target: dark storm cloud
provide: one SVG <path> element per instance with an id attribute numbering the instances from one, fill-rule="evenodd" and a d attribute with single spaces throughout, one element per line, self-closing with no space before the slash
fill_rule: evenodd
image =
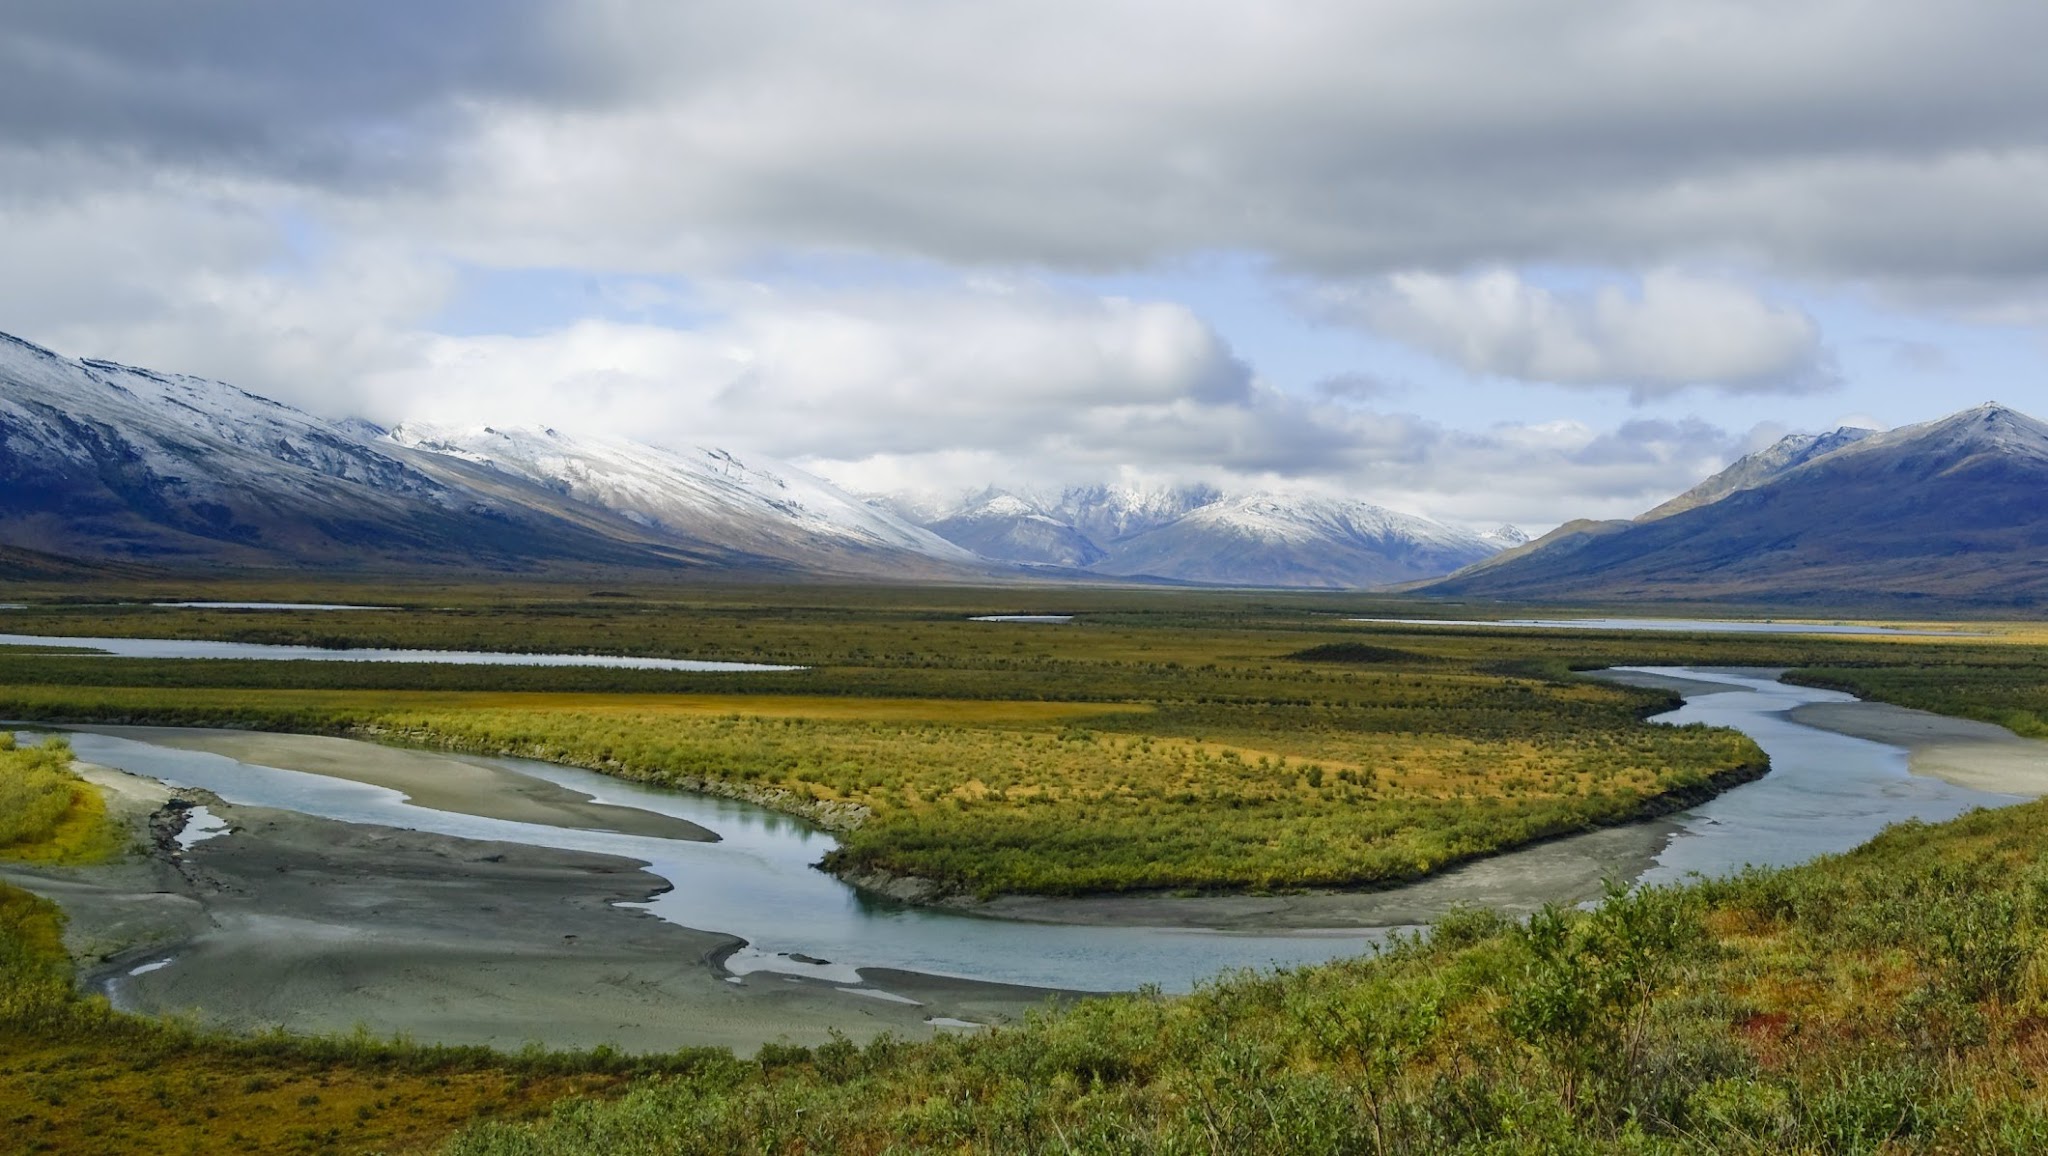
<path id="1" fill-rule="evenodd" d="M 133 155 L 143 163 L 332 182 L 413 169 L 439 159 L 460 127 L 449 116 L 459 101 L 505 99 L 569 102 L 582 91 L 571 70 L 543 36 L 545 0 L 417 0 L 407 3 L 279 3 L 272 0 L 196 0 L 190 3 L 66 0 L 61 3 L 12 5 L 0 29 L 0 138 L 20 149 Z"/>

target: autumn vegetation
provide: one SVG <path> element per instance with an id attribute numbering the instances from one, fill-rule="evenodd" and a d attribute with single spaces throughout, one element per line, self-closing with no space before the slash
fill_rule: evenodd
<path id="1" fill-rule="evenodd" d="M 447 1151 L 455 1153 L 1332 1152 L 2033 1152 L 2048 1141 L 2048 803 L 1892 829 L 1860 850 L 1793 869 L 1613 894 L 1593 911 L 1549 909 L 1522 924 L 1467 911 L 1379 956 L 1284 972 L 1220 976 L 1185 998 L 1148 992 L 1083 1002 L 981 1035 L 659 1057 L 507 1055 L 355 1039 L 223 1038 L 120 1014 L 75 988 L 52 904 L 0 888 L 0 1118 L 27 1151 Z M 1654 813 L 1757 772 L 1757 751 L 1734 733 L 1647 723 L 1672 697 L 1583 681 L 1574 671 L 1617 664 L 1800 667 L 1792 677 L 2048 734 L 2048 648 L 2024 630 L 1938 640 L 1581 634 L 1353 624 L 1398 608 L 1354 596 L 771 588 L 592 592 L 499 586 L 466 588 L 130 590 L 125 600 L 199 596 L 400 603 L 408 611 L 340 614 L 168 610 L 26 589 L 6 628 L 45 635 L 144 634 L 273 642 L 618 653 L 802 663 L 793 675 L 742 675 L 323 663 L 157 662 L 0 651 L 0 716 L 265 727 L 534 756 L 754 799 L 836 824 L 841 868 L 920 875 L 962 892 L 1383 885 L 1548 834 Z M 53 849 L 96 805 L 53 748 L 1 752 L 5 857 L 89 857 L 91 840 Z M 1080 615 L 1062 628 L 966 622 L 968 614 L 1044 609 Z"/>

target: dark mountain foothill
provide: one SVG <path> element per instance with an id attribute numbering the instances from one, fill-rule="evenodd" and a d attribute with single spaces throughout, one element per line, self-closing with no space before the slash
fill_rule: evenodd
<path id="1" fill-rule="evenodd" d="M 1881 433 L 1853 430 L 1785 443 L 1744 459 L 1694 490 L 1632 522 L 1580 522 L 1422 588 L 1429 594 L 1526 602 L 1729 601 L 1776 604 L 2012 607 L 2037 605 L 2048 590 L 2048 425 L 2004 406 L 1988 403 L 1942 419 Z"/>

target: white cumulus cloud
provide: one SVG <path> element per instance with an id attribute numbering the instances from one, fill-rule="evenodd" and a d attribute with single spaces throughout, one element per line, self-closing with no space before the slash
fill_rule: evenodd
<path id="1" fill-rule="evenodd" d="M 1583 293 L 1565 293 L 1534 284 L 1511 270 L 1498 269 L 1464 277 L 1422 272 L 1399 273 L 1371 286 L 1325 289 L 1315 299 L 1322 313 L 1417 347 L 1472 372 L 1558 385 L 1625 388 L 1638 397 L 1664 395 L 1700 385 L 1728 390 L 1806 392 L 1835 384 L 1829 358 L 1815 320 L 1798 309 L 1772 304 L 1748 288 L 1731 282 L 1662 269 L 1645 275 L 1635 293 L 1611 283 Z"/>

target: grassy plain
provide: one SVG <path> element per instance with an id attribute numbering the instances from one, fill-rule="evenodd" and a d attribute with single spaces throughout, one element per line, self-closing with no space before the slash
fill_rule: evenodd
<path id="1" fill-rule="evenodd" d="M 1762 755 L 1739 735 L 1643 724 L 1668 698 L 1572 680 L 1571 667 L 1689 662 L 1903 669 L 1910 663 L 1989 671 L 2040 653 L 2021 636 L 1946 639 L 1565 635 L 1553 631 L 1406 627 L 1348 621 L 1417 611 L 1411 604 L 1342 595 L 1082 590 L 814 587 L 580 589 L 431 587 L 185 589 L 39 598 L 4 619 L 10 630 L 42 634 L 215 638 L 255 642 L 626 654 L 803 664 L 800 673 L 740 674 L 330 663 L 164 662 L 0 653 L 0 712 L 43 719 L 218 724 L 373 735 L 389 741 L 526 755 L 755 800 L 819 820 L 842 837 L 832 865 L 852 877 L 916 876 L 945 891 L 1071 893 L 1132 889 L 1261 889 L 1398 882 L 1534 839 L 1657 813 L 1755 775 Z M 334 600 L 404 608 L 325 613 L 156 608 L 145 598 Z M 972 614 L 1039 610 L 1078 613 L 1067 627 L 968 621 Z M 2048 685 L 2048 669 L 2026 668 L 2020 678 Z"/>
<path id="2" fill-rule="evenodd" d="M 436 590 L 434 606 L 400 612 L 274 613 L 69 603 L 10 614 L 15 631 L 207 637 L 262 642 L 619 653 L 803 663 L 804 672 L 736 674 L 250 662 L 184 663 L 0 654 L 0 713 L 42 719 L 223 724 L 360 734 L 469 751 L 514 753 L 750 799 L 817 819 L 841 835 L 831 866 L 855 878 L 915 876 L 946 892 L 1067 894 L 1133 889 L 1262 889 L 1392 883 L 1525 842 L 1665 811 L 1762 772 L 1762 753 L 1735 733 L 1644 724 L 1668 697 L 1569 680 L 1558 639 L 1378 628 L 1343 621 L 1356 599 L 1113 591 L 1061 591 L 1059 608 L 1083 615 L 1070 627 L 972 622 L 970 614 L 1025 606 L 1018 591 L 816 589 L 508 598 Z"/>
<path id="3" fill-rule="evenodd" d="M 1617 896 L 1595 912 L 1549 911 L 1521 927 L 1473 912 L 1386 956 L 1275 975 L 1225 976 L 1184 1000 L 1147 995 L 1088 1002 L 1011 1030 L 930 1042 L 768 1049 L 756 1062 L 703 1054 L 633 1065 L 613 1057 L 509 1057 L 348 1041 L 214 1040 L 116 1015 L 72 992 L 55 909 L 20 892 L 0 892 L 0 1116 L 24 1142 L 86 1151 L 410 1150 L 483 1116 L 446 1149 L 461 1156 L 549 1152 L 2029 1152 L 2048 1146 L 2048 803 L 1894 830 L 1851 855 L 1722 883 Z M 1724 734 L 1645 727 L 1659 696 L 1571 681 L 1571 667 L 1700 663 L 1788 666 L 1956 713 L 2048 709 L 2048 670 L 2027 634 L 1960 640 L 1644 637 L 1363 626 L 1342 621 L 1390 609 L 1354 598 L 1103 592 L 701 591 L 311 590 L 177 590 L 176 595 L 405 602 L 420 612 L 393 616 L 225 614 L 79 604 L 7 616 L 7 630 L 583 651 L 806 662 L 792 677 L 254 662 L 187 664 L 0 654 L 0 713 L 47 718 L 220 723 L 311 730 L 382 727 L 386 737 L 554 756 L 621 773 L 769 788 L 866 812 L 845 843 L 880 864 L 943 872 L 959 850 L 1058 835 L 1059 824 L 1096 835 L 961 873 L 957 885 L 1131 886 L 1149 869 L 1135 858 L 1093 881 L 1074 867 L 1115 840 L 1144 840 L 1187 880 L 1290 884 L 1273 866 L 1348 856 L 1351 873 L 1388 847 L 1462 853 L 1459 836 L 1526 838 L 1532 814 L 1590 823 L 1749 757 Z M 1074 628 L 968 624 L 968 612 L 1080 610 Z M 1293 831 L 1367 832 L 1363 845 L 1288 845 Z M 1211 842 L 1216 831 L 1263 832 L 1261 840 Z"/>
<path id="4" fill-rule="evenodd" d="M 0 859 L 52 865 L 79 865 L 102 861 L 119 852 L 122 833 L 108 820 L 104 798 L 70 771 L 71 755 L 67 745 L 58 740 L 33 748 L 17 749 L 12 732 L 0 732 Z"/>

